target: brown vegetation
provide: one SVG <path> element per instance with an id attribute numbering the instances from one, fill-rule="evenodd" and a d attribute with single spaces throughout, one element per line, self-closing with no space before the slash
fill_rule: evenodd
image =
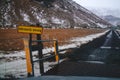
<path id="1" fill-rule="evenodd" d="M 92 34 L 99 33 L 105 30 L 98 29 L 100 30 L 96 29 L 44 29 L 43 32 L 42 36 L 42 40 L 48 40 L 57 39 L 59 43 L 59 45 L 62 45 L 70 42 L 67 42 L 68 40 L 74 37 L 81 37 Z M 23 44 L 22 38 L 30 36 L 28 34 L 20 33 L 18 33 L 16 29 L 0 29 L 0 50 L 10 51 L 13 50 L 23 50 L 24 47 Z M 51 46 L 51 43 L 45 43 L 44 46 Z M 35 35 L 34 36 L 35 38 Z"/>

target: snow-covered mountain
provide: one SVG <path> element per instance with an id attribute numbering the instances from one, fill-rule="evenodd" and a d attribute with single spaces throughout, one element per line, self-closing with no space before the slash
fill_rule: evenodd
<path id="1" fill-rule="evenodd" d="M 2 15 L 5 15 L 4 19 L 5 25 L 29 25 L 39 23 L 43 25 L 43 26 L 52 27 L 62 27 L 67 28 L 84 27 L 93 27 L 91 28 L 98 27 L 105 28 L 109 26 L 111 26 L 112 25 L 97 16 L 88 10 L 71 0 L 10 0 L 10 2 L 7 8 L 9 9 Z M 4 9 L 5 6 L 4 5 L 0 5 L 0 8 L 2 7 Z M 0 0 L 0 4 L 1 3 L 4 1 Z M 0 18 L 1 20 L 2 18 L 0 16 Z M 2 8 L 1 10 L 2 13 Z M 2 26 L 2 23 L 1 24 Z"/>
<path id="2" fill-rule="evenodd" d="M 101 8 L 92 8 L 88 7 L 88 9 L 103 19 L 109 22 L 114 25 L 116 25 L 120 24 L 120 10 L 119 9 L 115 9 Z"/>
<path id="3" fill-rule="evenodd" d="M 116 25 L 120 25 L 120 18 L 118 17 L 117 17 L 110 15 L 106 15 L 108 16 L 103 16 L 102 18 L 110 22 L 111 24 Z"/>

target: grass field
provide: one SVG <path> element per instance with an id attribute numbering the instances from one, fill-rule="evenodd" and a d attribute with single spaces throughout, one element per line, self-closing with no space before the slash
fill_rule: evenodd
<path id="1" fill-rule="evenodd" d="M 68 44 L 70 39 L 76 37 L 81 37 L 86 36 L 92 34 L 99 33 L 104 31 L 106 30 L 98 29 L 44 29 L 43 32 L 42 36 L 42 40 L 48 40 L 57 39 L 59 43 L 59 45 Z M 16 29 L 0 29 L 0 50 L 8 51 L 19 50 L 23 50 L 24 48 L 23 42 L 22 38 L 28 37 L 30 35 L 22 33 L 18 33 Z M 51 43 L 44 43 L 44 47 L 45 46 L 51 47 Z M 36 36 L 34 35 L 33 35 L 34 39 L 33 37 L 34 40 Z"/>

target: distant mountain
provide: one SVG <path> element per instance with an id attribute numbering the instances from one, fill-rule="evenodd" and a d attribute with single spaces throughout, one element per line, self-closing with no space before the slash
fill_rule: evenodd
<path id="1" fill-rule="evenodd" d="M 120 24 L 120 10 L 116 9 L 112 9 L 102 8 L 92 8 L 88 7 L 88 9 L 103 19 L 109 22 L 114 25 L 116 25 Z"/>
<path id="2" fill-rule="evenodd" d="M 88 10 L 71 0 L 10 0 L 10 2 L 7 8 L 9 9 L 2 15 L 5 15 L 4 19 L 5 25 L 32 25 L 30 24 L 36 25 L 34 24 L 39 23 L 45 27 L 51 27 L 74 28 L 78 27 L 91 28 L 97 28 L 97 27 L 101 28 L 105 28 L 110 26 L 112 25 L 97 16 Z M 0 13 L 5 10 L 4 9 L 5 5 L 1 3 L 5 2 L 1 0 L 0 1 Z M 1 22 L 2 20 L 2 18 L 0 17 Z M 1 23 L 0 23 L 1 26 L 3 24 Z M 3 7 L 3 11 L 2 9 Z"/>
<path id="3" fill-rule="evenodd" d="M 103 20 L 104 19 L 110 22 L 111 24 L 116 25 L 120 25 L 120 18 L 118 17 L 117 17 L 110 15 L 106 15 L 108 16 L 103 16 Z"/>

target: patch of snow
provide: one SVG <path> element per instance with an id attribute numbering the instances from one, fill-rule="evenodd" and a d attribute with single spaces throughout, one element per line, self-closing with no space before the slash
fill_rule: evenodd
<path id="1" fill-rule="evenodd" d="M 35 12 L 37 11 L 37 8 L 35 7 L 31 7 L 32 11 Z"/>
<path id="2" fill-rule="evenodd" d="M 53 17 L 51 19 L 53 23 L 59 24 L 63 24 L 64 22 L 65 21 L 60 19 Z"/>
<path id="3" fill-rule="evenodd" d="M 83 37 L 80 37 L 70 40 L 74 42 L 75 41 L 80 41 L 84 42 L 85 40 L 85 42 L 90 40 L 90 41 L 94 39 L 103 35 L 107 32 L 108 32 L 108 30 L 102 33 L 94 34 Z"/>
<path id="4" fill-rule="evenodd" d="M 89 18 L 86 20 L 88 20 L 92 23 L 94 23 L 96 22 Z"/>
<path id="5" fill-rule="evenodd" d="M 38 21 L 39 22 L 45 24 L 49 22 L 43 17 L 43 14 L 44 10 L 41 10 L 41 12 L 37 12 L 37 9 L 33 7 L 32 6 L 33 11 L 34 12 L 32 12 L 34 16 Z M 45 15 L 45 14 L 44 13 L 44 15 Z"/>
<path id="6" fill-rule="evenodd" d="M 41 21 L 40 22 L 44 24 L 49 22 L 45 19 L 41 19 Z"/>
<path id="7" fill-rule="evenodd" d="M 11 54 L 4 54 L 4 51 L 3 54 L 0 54 L 0 55 L 0 56 L 9 57 L 16 57 L 21 56 L 25 56 L 24 51 L 15 51 L 10 53 L 13 53 Z M 1 53 L 3 52 L 0 52 Z"/>
<path id="8" fill-rule="evenodd" d="M 34 18 L 35 16 L 37 20 L 40 21 L 41 21 L 42 15 L 38 13 L 34 13 L 33 16 L 34 14 Z"/>
<path id="9" fill-rule="evenodd" d="M 80 19 L 81 18 L 75 15 L 74 16 L 74 21 L 77 23 L 81 24 L 85 22 L 84 20 Z"/>
<path id="10" fill-rule="evenodd" d="M 0 64 L 0 77 L 3 78 L 5 77 L 5 75 L 12 75 L 12 76 L 17 76 L 17 77 L 25 77 L 25 76 L 28 76 L 26 75 L 27 74 L 27 71 L 26 71 L 26 61 L 25 60 L 17 60 L 17 61 L 12 61 L 12 62 L 5 62 L 6 63 Z M 24 75 L 22 76 L 22 75 Z M 21 75 L 21 76 L 20 76 Z"/>
<path id="11" fill-rule="evenodd" d="M 30 22 L 28 21 L 30 21 L 29 17 L 30 16 L 24 13 L 22 13 L 22 14 L 24 21 Z"/>
<path id="12" fill-rule="evenodd" d="M 32 7 L 31 10 L 32 8 L 32 13 L 35 18 L 36 16 L 36 20 L 37 19 L 40 21 L 41 20 L 43 11 L 39 12 L 38 12 L 36 7 Z"/>
<path id="13" fill-rule="evenodd" d="M 64 12 L 68 12 L 68 10 L 64 10 Z"/>
<path id="14" fill-rule="evenodd" d="M 106 64 L 104 62 L 96 61 L 84 61 L 86 62 L 91 63 L 102 64 Z"/>
<path id="15" fill-rule="evenodd" d="M 107 28 L 107 25 L 99 24 L 101 23 L 95 23 L 102 28 Z"/>
<path id="16" fill-rule="evenodd" d="M 60 8 L 56 3 L 54 6 L 56 9 Z"/>

